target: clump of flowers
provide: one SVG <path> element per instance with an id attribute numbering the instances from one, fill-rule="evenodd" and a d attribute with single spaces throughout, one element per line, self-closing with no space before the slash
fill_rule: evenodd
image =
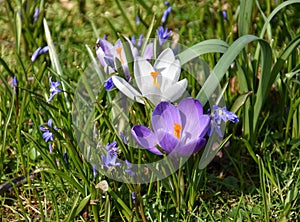
<path id="1" fill-rule="evenodd" d="M 53 134 L 50 130 L 51 128 L 57 131 L 59 130 L 57 128 L 53 128 L 52 125 L 53 120 L 50 118 L 47 123 L 48 127 L 47 129 L 46 127 L 42 125 L 39 127 L 43 134 L 42 135 L 43 138 L 46 143 L 50 142 L 49 143 L 49 149 L 51 155 L 53 150 L 52 148 Z"/>

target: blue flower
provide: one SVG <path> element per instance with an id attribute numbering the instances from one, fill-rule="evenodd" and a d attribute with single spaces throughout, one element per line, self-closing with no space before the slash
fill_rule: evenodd
<path id="1" fill-rule="evenodd" d="M 65 163 L 68 163 L 69 158 L 68 157 L 67 152 L 64 152 L 64 159 Z"/>
<path id="2" fill-rule="evenodd" d="M 237 115 L 232 112 L 228 111 L 225 106 L 222 108 L 215 105 L 213 107 L 213 111 L 211 114 L 211 121 L 210 128 L 208 134 L 210 136 L 211 136 L 213 131 L 215 130 L 220 137 L 223 137 L 220 127 L 222 120 L 225 124 L 228 121 L 230 121 L 234 123 L 239 122 Z"/>
<path id="3" fill-rule="evenodd" d="M 31 60 L 32 62 L 36 61 L 36 60 L 39 56 L 48 52 L 49 51 L 49 47 L 47 46 L 43 47 L 39 47 L 32 55 Z"/>
<path id="4" fill-rule="evenodd" d="M 116 141 L 106 145 L 106 155 L 102 155 L 101 157 L 103 162 L 103 166 L 107 167 L 108 168 L 115 166 L 120 166 L 120 163 L 116 162 L 117 156 L 117 151 L 118 149 Z"/>
<path id="5" fill-rule="evenodd" d="M 172 32 L 171 29 L 169 32 L 167 27 L 165 30 L 163 26 L 160 26 L 159 29 L 156 30 L 158 36 L 159 42 L 159 44 L 161 47 L 170 36 Z"/>
<path id="6" fill-rule="evenodd" d="M 136 24 L 139 25 L 141 21 L 139 16 L 137 14 L 136 19 Z"/>
<path id="7" fill-rule="evenodd" d="M 110 79 L 105 80 L 104 86 L 107 91 L 109 91 L 113 89 L 114 88 L 114 84 L 112 80 L 112 78 L 108 78 Z"/>
<path id="8" fill-rule="evenodd" d="M 46 142 L 53 141 L 53 133 L 47 128 L 41 125 L 40 127 L 39 127 L 42 132 L 43 132 L 42 136 L 45 142 Z M 50 118 L 47 123 L 47 124 L 49 128 L 53 128 L 52 125 L 52 119 Z M 49 144 L 49 149 L 51 155 L 52 153 L 52 149 L 53 151 L 52 144 L 51 142 Z M 56 128 L 54 128 L 55 131 L 59 130 Z"/>
<path id="9" fill-rule="evenodd" d="M 239 122 L 239 120 L 236 114 L 227 110 L 226 107 L 224 107 L 222 108 L 215 105 L 213 107 L 214 112 L 212 114 L 212 119 L 213 119 L 219 124 L 221 124 L 221 120 L 223 120 L 225 122 L 230 121 L 234 123 Z"/>
<path id="10" fill-rule="evenodd" d="M 134 205 L 136 202 L 136 196 L 135 192 L 132 192 L 132 199 Z"/>
<path id="11" fill-rule="evenodd" d="M 40 9 L 38 8 L 35 9 L 34 17 L 34 21 L 35 23 L 38 19 L 38 17 L 40 13 Z"/>
<path id="12" fill-rule="evenodd" d="M 165 10 L 161 20 L 161 23 L 164 24 L 167 20 L 168 17 L 172 10 L 172 6 L 169 6 L 171 7 L 167 7 L 169 8 Z"/>
<path id="13" fill-rule="evenodd" d="M 58 88 L 60 84 L 59 80 L 58 82 L 53 82 L 52 79 L 52 75 L 49 79 L 50 85 L 50 96 L 48 100 L 47 101 L 48 104 L 56 94 L 61 92 L 63 91 L 59 88 Z"/>
<path id="14" fill-rule="evenodd" d="M 125 172 L 129 175 L 133 177 L 135 174 L 135 173 L 132 169 L 132 164 L 127 160 L 125 160 L 125 162 L 127 166 L 129 169 L 125 170 Z"/>
<path id="15" fill-rule="evenodd" d="M 93 166 L 93 177 L 96 178 L 97 176 L 97 169 L 95 163 Z"/>
<path id="16" fill-rule="evenodd" d="M 12 84 L 14 88 L 18 87 L 18 81 L 16 76 L 14 76 L 12 83 Z"/>
<path id="17" fill-rule="evenodd" d="M 43 135 L 42 135 L 45 142 L 52 141 L 53 141 L 53 133 L 49 131 L 50 130 L 44 127 L 45 126 L 40 126 L 40 129 L 43 133 Z M 48 121 L 47 126 L 48 124 L 48 127 L 52 128 L 52 120 L 51 117 Z"/>
<path id="18" fill-rule="evenodd" d="M 122 132 L 120 132 L 120 136 L 124 144 L 128 144 L 128 141 L 126 135 Z"/>

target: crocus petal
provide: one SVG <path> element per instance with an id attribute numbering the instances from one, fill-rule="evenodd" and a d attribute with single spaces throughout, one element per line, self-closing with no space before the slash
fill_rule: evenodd
<path id="1" fill-rule="evenodd" d="M 163 89 L 167 89 L 170 85 L 178 81 L 180 76 L 181 69 L 180 62 L 179 60 L 175 60 L 168 68 L 164 69 L 161 73 L 162 77 L 163 77 L 162 86 Z"/>
<path id="2" fill-rule="evenodd" d="M 167 154 L 171 153 L 178 144 L 181 141 L 172 134 L 168 133 L 167 133 L 163 130 L 158 130 L 160 131 L 156 132 L 156 136 L 159 141 L 158 143 L 162 149 L 166 151 Z"/>
<path id="3" fill-rule="evenodd" d="M 149 61 L 152 59 L 154 53 L 153 50 L 153 43 L 149 43 L 146 47 L 143 55 L 143 58 Z"/>
<path id="4" fill-rule="evenodd" d="M 144 101 L 139 98 L 143 96 L 135 89 L 125 80 L 120 77 L 116 76 L 111 76 L 112 80 L 116 88 L 117 88 L 125 95 L 133 100 L 134 100 L 140 103 L 144 104 Z"/>
<path id="5" fill-rule="evenodd" d="M 206 139 L 201 137 L 199 137 L 195 140 L 191 141 L 188 143 L 184 143 L 180 144 L 176 147 L 174 151 L 176 151 L 180 154 L 184 156 L 189 156 L 197 152 L 205 145 L 206 141 Z"/>
<path id="6" fill-rule="evenodd" d="M 179 112 L 177 108 L 172 104 L 168 102 L 160 102 L 155 108 L 152 115 L 152 126 L 155 133 L 160 131 L 162 130 L 166 132 L 166 133 L 173 134 L 174 132 L 174 123 L 181 125 L 181 121 Z"/>
<path id="7" fill-rule="evenodd" d="M 164 100 L 173 102 L 177 100 L 183 95 L 186 90 L 187 85 L 187 81 L 188 80 L 184 79 L 178 82 L 177 82 L 168 88 L 162 93 L 163 97 L 162 99 Z"/>
<path id="8" fill-rule="evenodd" d="M 198 100 L 191 98 L 184 98 L 178 105 L 183 126 L 183 134 L 187 133 L 188 134 L 190 135 L 192 140 L 197 138 L 198 136 L 202 137 L 206 134 L 208 129 L 210 125 L 210 120 L 209 115 L 203 115 L 203 108 L 201 104 Z"/>
<path id="9" fill-rule="evenodd" d="M 148 128 L 144 126 L 138 125 L 136 126 L 135 126 L 131 129 L 131 133 L 136 142 L 141 146 L 145 148 L 151 152 L 158 155 L 162 155 L 162 153 L 154 146 L 157 144 L 157 140 L 155 134 Z"/>
<path id="10" fill-rule="evenodd" d="M 156 82 L 160 85 L 156 85 L 154 83 L 154 79 L 151 75 L 151 73 L 155 71 L 151 64 L 146 60 L 141 57 L 137 57 L 134 63 L 134 72 L 136 83 L 142 94 L 144 96 L 148 98 L 152 101 L 151 98 L 156 97 L 161 95 L 160 84 L 161 84 L 162 80 L 162 78 L 161 74 L 158 74 L 156 78 Z"/>
<path id="11" fill-rule="evenodd" d="M 155 70 L 157 71 L 161 71 L 167 67 L 168 67 L 175 61 L 175 57 L 173 51 L 169 48 L 168 48 L 161 52 L 161 53 L 157 59 L 154 65 Z"/>

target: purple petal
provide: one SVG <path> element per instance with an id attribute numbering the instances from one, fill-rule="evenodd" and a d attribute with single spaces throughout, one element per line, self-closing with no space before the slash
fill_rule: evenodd
<path id="1" fill-rule="evenodd" d="M 192 140 L 197 138 L 198 136 L 202 137 L 206 134 L 209 127 L 210 121 L 210 119 L 208 115 L 203 115 L 203 108 L 201 104 L 198 100 L 191 98 L 186 98 L 181 101 L 178 105 L 178 109 L 179 109 L 182 122 L 182 128 L 183 134 L 188 134 L 190 135 Z"/>
<path id="2" fill-rule="evenodd" d="M 164 132 L 165 131 L 160 131 L 156 134 L 159 141 L 159 144 L 162 149 L 166 151 L 167 154 L 171 153 L 175 148 L 178 144 L 179 143 L 179 139 L 174 136 L 172 132 L 172 134 Z"/>
<path id="3" fill-rule="evenodd" d="M 155 108 L 152 115 L 152 126 L 155 133 L 163 129 L 163 131 L 164 131 L 170 134 L 174 134 L 174 125 L 175 123 L 181 125 L 182 125 L 179 112 L 177 108 L 172 104 L 168 102 L 160 102 Z"/>
<path id="4" fill-rule="evenodd" d="M 155 134 L 148 128 L 144 126 L 138 125 L 136 126 L 135 126 L 131 129 L 131 133 L 136 142 L 141 146 L 145 148 L 151 152 L 158 155 L 162 155 L 162 153 L 154 146 L 157 144 L 157 140 Z"/>
<path id="5" fill-rule="evenodd" d="M 149 61 L 152 59 L 154 53 L 153 50 L 153 43 L 151 43 L 147 45 L 144 52 L 143 57 L 145 59 Z"/>
<path id="6" fill-rule="evenodd" d="M 199 137 L 197 139 L 185 144 L 179 145 L 175 150 L 181 155 L 185 156 L 189 156 L 199 151 L 205 144 L 207 139 Z"/>

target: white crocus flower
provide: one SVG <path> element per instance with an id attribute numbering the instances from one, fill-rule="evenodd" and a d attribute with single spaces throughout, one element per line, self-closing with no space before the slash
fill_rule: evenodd
<path id="1" fill-rule="evenodd" d="M 136 57 L 134 63 L 134 73 L 136 84 L 139 89 L 139 91 L 130 85 L 127 81 L 122 78 L 118 76 L 113 76 L 112 79 L 115 86 L 124 94 L 128 97 L 140 103 L 144 103 L 142 97 L 148 98 L 151 102 L 155 105 L 161 101 L 168 101 L 173 102 L 180 98 L 186 90 L 187 84 L 187 80 L 185 79 L 178 81 L 180 76 L 181 68 L 179 59 L 175 59 L 175 57 L 173 52 L 169 47 L 161 53 L 155 62 L 154 67 L 145 59 L 141 57 Z"/>

